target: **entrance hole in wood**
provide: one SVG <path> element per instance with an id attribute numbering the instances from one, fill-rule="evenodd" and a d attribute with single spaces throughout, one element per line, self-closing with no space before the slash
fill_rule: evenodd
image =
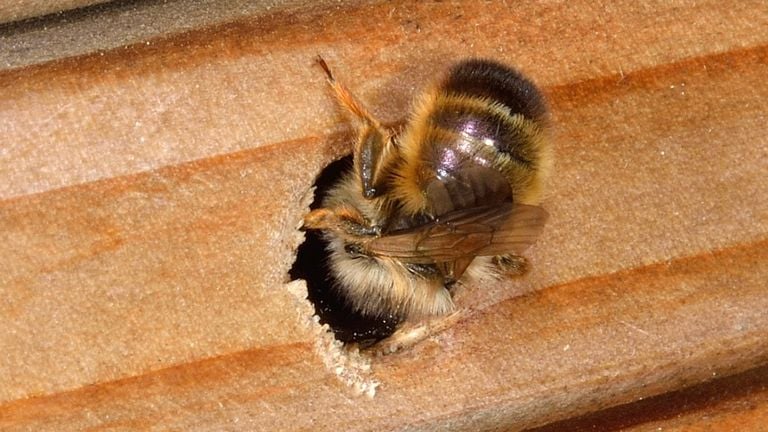
<path id="1" fill-rule="evenodd" d="M 338 289 L 337 282 L 329 270 L 327 243 L 320 232 L 308 229 L 305 233 L 306 239 L 298 249 L 296 261 L 290 271 L 291 280 L 304 279 L 308 288 L 308 300 L 314 305 L 316 314 L 322 323 L 328 324 L 337 339 L 345 343 L 357 343 L 364 347 L 387 337 L 393 333 L 398 323 L 398 318 L 394 316 L 376 317 L 365 316 L 350 307 Z M 347 172 L 351 169 L 352 159 L 351 155 L 331 163 L 322 170 L 315 183 L 315 197 L 309 209 L 319 208 L 330 188 Z"/>

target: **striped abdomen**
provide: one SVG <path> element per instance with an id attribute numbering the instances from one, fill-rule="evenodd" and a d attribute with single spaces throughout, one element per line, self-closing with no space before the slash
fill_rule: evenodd
<path id="1" fill-rule="evenodd" d="M 546 121 L 546 108 L 542 95 L 534 85 L 515 70 L 494 62 L 483 60 L 470 60 L 454 66 L 444 80 L 425 95 L 403 137 L 402 144 L 403 161 L 394 187 L 406 210 L 413 214 L 421 212 L 436 216 L 456 209 L 493 204 L 508 200 L 536 204 L 540 198 L 543 180 L 550 164 L 549 150 L 543 133 Z"/>

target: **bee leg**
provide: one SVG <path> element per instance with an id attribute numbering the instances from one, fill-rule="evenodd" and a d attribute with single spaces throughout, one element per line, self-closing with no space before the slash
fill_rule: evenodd
<path id="1" fill-rule="evenodd" d="M 468 316 L 470 311 L 467 309 L 460 309 L 448 315 L 430 318 L 422 321 L 412 322 L 406 322 L 400 325 L 396 331 L 390 336 L 367 349 L 368 352 L 379 356 L 391 354 L 406 349 L 411 348 L 427 338 L 443 332 Z"/>
<path id="2" fill-rule="evenodd" d="M 493 257 L 493 263 L 504 273 L 511 276 L 519 276 L 525 274 L 529 268 L 528 260 L 522 256 L 510 254 L 506 254 L 504 255 L 500 255 Z"/>

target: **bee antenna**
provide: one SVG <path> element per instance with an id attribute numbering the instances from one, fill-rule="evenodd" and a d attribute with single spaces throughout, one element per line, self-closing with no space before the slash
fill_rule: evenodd
<path id="1" fill-rule="evenodd" d="M 315 60 L 324 71 L 326 74 L 330 82 L 335 82 L 335 79 L 329 67 L 323 58 L 318 54 L 315 59 Z"/>
<path id="2" fill-rule="evenodd" d="M 360 121 L 364 124 L 371 125 L 378 125 L 378 123 L 365 108 L 352 94 L 344 85 L 337 81 L 324 59 L 318 54 L 315 59 L 316 63 L 323 69 L 327 76 L 328 82 L 335 94 L 336 98 L 340 105 L 346 109 L 351 113 Z"/>

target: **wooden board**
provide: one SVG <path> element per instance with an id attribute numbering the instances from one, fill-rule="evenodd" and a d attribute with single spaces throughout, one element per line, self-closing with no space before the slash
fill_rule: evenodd
<path id="1" fill-rule="evenodd" d="M 3 0 L 0 4 L 0 24 L 20 20 L 39 17 L 43 15 L 55 13 L 97 4 L 105 2 L 107 0 L 50 0 L 46 1 L 36 0 Z"/>
<path id="2" fill-rule="evenodd" d="M 332 0 L 232 0 L 117 1 L 91 0 L 0 0 L 0 48 L 0 68 L 16 68 L 63 58 L 90 54 L 137 44 L 144 44 L 150 40 L 175 35 L 199 28 L 215 26 L 245 18 L 253 20 L 276 14 L 294 13 L 308 7 L 325 8 L 337 6 L 339 2 Z"/>
<path id="3" fill-rule="evenodd" d="M 486 2 L 382 2 L 260 15 L 108 51 L 0 72 L 0 133 L 4 138 L 0 162 L 0 390 L 0 430 L 115 428 L 282 430 L 515 430 L 583 415 L 764 365 L 768 360 L 768 182 L 768 83 L 768 16 L 759 14 L 760 2 L 735 4 L 668 2 L 651 7 L 630 2 L 612 2 L 610 10 L 584 1 L 561 4 Z M 545 205 L 552 217 L 541 241 L 528 253 L 534 269 L 525 278 L 465 288 L 456 301 L 474 312 L 453 328 L 407 352 L 379 359 L 343 353 L 313 320 L 300 283 L 285 284 L 301 235 L 297 228 L 311 198 L 312 181 L 325 165 L 349 151 L 348 131 L 311 59 L 321 52 L 343 80 L 387 122 L 400 122 L 414 93 L 453 61 L 470 56 L 492 57 L 521 67 L 545 89 L 553 112 L 557 166 Z"/>
<path id="4" fill-rule="evenodd" d="M 659 431 L 764 431 L 768 422 L 768 368 L 762 367 L 740 374 L 718 379 L 699 385 L 577 418 L 553 423 L 530 432 L 585 431 Z"/>

